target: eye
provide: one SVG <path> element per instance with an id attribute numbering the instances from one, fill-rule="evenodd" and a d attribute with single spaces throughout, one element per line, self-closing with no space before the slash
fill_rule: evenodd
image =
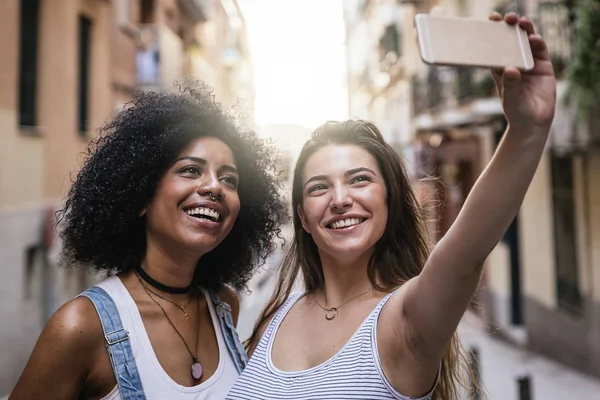
<path id="1" fill-rule="evenodd" d="M 361 175 L 352 179 L 350 183 L 352 184 L 355 183 L 366 182 L 370 182 L 372 181 L 371 178 L 365 175 Z"/>
<path id="2" fill-rule="evenodd" d="M 239 183 L 237 178 L 233 176 L 226 176 L 220 179 L 223 181 L 227 184 L 235 188 L 237 188 Z"/>
<path id="3" fill-rule="evenodd" d="M 322 184 L 316 184 L 318 185 L 311 186 L 308 190 L 308 192 L 309 194 L 314 192 L 316 191 L 323 190 L 327 189 L 326 185 Z"/>
<path id="4" fill-rule="evenodd" d="M 182 173 L 184 173 L 198 175 L 202 172 L 201 171 L 199 167 L 195 165 L 189 165 L 182 168 L 177 172 Z"/>

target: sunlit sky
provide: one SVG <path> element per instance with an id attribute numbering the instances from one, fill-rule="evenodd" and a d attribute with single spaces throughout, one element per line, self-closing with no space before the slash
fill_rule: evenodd
<path id="1" fill-rule="evenodd" d="M 312 128 L 329 119 L 342 119 L 347 117 L 347 97 L 345 85 L 344 27 L 342 8 L 342 0 L 237 0 L 246 20 L 248 38 L 254 67 L 256 96 L 255 113 L 256 122 L 260 125 L 277 124 L 297 124 Z"/>

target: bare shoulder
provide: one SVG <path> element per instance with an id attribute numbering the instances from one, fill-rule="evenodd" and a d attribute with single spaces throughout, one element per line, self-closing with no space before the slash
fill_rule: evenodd
<path id="1" fill-rule="evenodd" d="M 77 398 L 81 392 L 91 370 L 98 349 L 102 347 L 103 341 L 102 329 L 93 304 L 86 298 L 78 297 L 62 306 L 50 319 L 40 335 L 29 360 L 12 394 L 11 399 L 32 398 L 40 398 L 44 392 L 44 398 Z"/>
<path id="2" fill-rule="evenodd" d="M 39 339 L 49 341 L 51 345 L 60 346 L 62 350 L 74 352 L 84 349 L 89 349 L 89 345 L 102 344 L 102 328 L 94 306 L 90 300 L 84 297 L 78 297 L 63 305 L 50 319 Z"/>
<path id="3" fill-rule="evenodd" d="M 234 322 L 237 326 L 238 315 L 239 317 L 240 302 L 238 294 L 230 287 L 225 284 L 219 293 L 220 299 L 225 302 L 229 304 L 232 310 L 232 314 Z"/>

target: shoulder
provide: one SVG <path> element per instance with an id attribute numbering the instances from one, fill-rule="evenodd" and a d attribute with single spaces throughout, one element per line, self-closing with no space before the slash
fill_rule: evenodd
<path id="1" fill-rule="evenodd" d="M 44 330 L 47 337 L 63 347 L 67 350 L 75 350 L 92 345 L 102 340 L 102 327 L 95 308 L 91 301 L 84 297 L 78 297 L 63 305 L 51 318 Z"/>
<path id="2" fill-rule="evenodd" d="M 44 391 L 52 393 L 54 397 L 45 395 L 44 398 L 70 398 L 77 397 L 94 368 L 98 356 L 104 347 L 102 329 L 93 304 L 86 298 L 78 297 L 62 306 L 50 319 L 44 328 L 35 346 L 28 362 L 13 392 L 16 398 L 40 398 Z"/>

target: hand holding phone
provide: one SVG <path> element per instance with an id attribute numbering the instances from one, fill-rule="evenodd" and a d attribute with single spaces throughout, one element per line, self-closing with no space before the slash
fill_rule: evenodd
<path id="1" fill-rule="evenodd" d="M 445 31 L 439 28 L 439 21 L 434 23 L 438 26 L 435 35 L 436 51 L 421 50 L 425 62 L 438 65 L 459 65 L 487 67 L 491 69 L 509 126 L 523 134 L 524 138 L 535 132 L 547 133 L 553 120 L 556 103 L 556 79 L 547 46 L 543 38 L 535 32 L 533 24 L 529 19 L 510 13 L 503 17 L 497 12 L 490 15 L 490 21 L 469 21 L 470 28 L 457 26 L 456 21 L 450 23 L 456 30 Z M 462 29 L 462 38 L 470 43 L 476 43 L 478 47 L 472 47 L 467 50 L 465 46 L 458 46 L 462 51 L 449 51 L 453 39 L 452 34 Z M 421 29 L 420 47 L 433 42 L 421 41 L 426 25 L 422 24 L 417 29 Z M 472 39 L 465 38 L 465 32 L 475 35 L 479 32 L 480 38 Z M 513 39 L 512 45 L 498 41 L 500 37 Z M 485 36 L 473 27 L 488 27 Z M 495 27 L 501 27 L 496 36 L 492 35 Z M 449 48 L 443 48 L 443 44 L 448 44 Z M 527 40 L 526 44 L 522 42 L 523 38 Z M 430 39 L 435 36 L 429 33 Z M 442 18 L 427 16 L 429 18 Z M 508 47 L 503 49 L 503 45 Z M 476 49 L 483 53 L 478 53 Z"/>
<path id="2" fill-rule="evenodd" d="M 444 17 L 425 14 L 418 14 L 415 18 L 419 47 L 422 59 L 426 63 L 432 65 L 485 67 L 495 69 L 501 69 L 507 67 L 514 67 L 523 71 L 529 71 L 535 66 L 527 32 L 517 24 L 509 24 L 504 21 L 497 21 Z"/>

